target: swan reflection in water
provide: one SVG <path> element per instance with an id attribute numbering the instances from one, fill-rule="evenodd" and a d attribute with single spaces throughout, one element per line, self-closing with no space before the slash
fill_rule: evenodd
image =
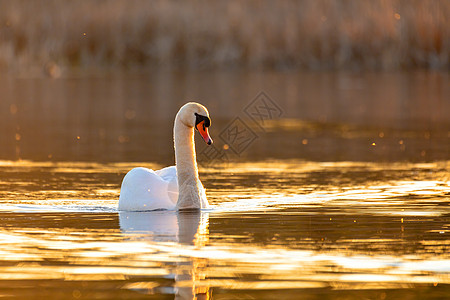
<path id="1" fill-rule="evenodd" d="M 119 216 L 120 226 L 122 233 L 141 239 L 156 242 L 174 242 L 183 245 L 191 245 L 197 248 L 203 246 L 208 242 L 209 234 L 208 228 L 209 218 L 208 213 L 197 211 L 164 211 L 138 212 L 120 211 Z M 176 261 L 175 286 L 174 291 L 175 299 L 210 299 L 211 296 L 209 287 L 203 285 L 199 285 L 200 281 L 205 278 L 205 266 L 207 263 L 206 259 L 192 257 L 186 261 Z M 142 289 L 136 289 L 142 291 Z"/>

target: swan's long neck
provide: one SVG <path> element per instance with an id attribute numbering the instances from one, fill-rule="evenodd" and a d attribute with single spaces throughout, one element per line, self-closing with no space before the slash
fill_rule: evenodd
<path id="1" fill-rule="evenodd" d="M 179 194 L 177 205 L 177 209 L 184 209 L 201 208 L 201 201 L 199 197 L 198 175 L 194 139 L 194 129 L 185 125 L 177 116 L 175 120 L 174 129 L 174 136 L 175 156 L 178 180 Z"/>

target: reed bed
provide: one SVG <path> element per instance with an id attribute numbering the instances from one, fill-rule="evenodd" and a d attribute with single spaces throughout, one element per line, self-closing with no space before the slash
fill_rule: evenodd
<path id="1" fill-rule="evenodd" d="M 241 67 L 259 69 L 303 68 L 308 69 L 379 69 L 388 70 L 418 68 L 449 69 L 450 37 L 450 0 L 381 0 L 353 1 L 342 0 L 264 1 L 246 1 L 236 0 L 222 1 L 188 0 L 184 1 L 106 0 L 77 1 L 72 0 L 0 0 L 0 71 L 24 71 L 34 68 L 44 68 L 51 74 L 52 70 L 82 68 L 146 68 L 154 66 L 162 66 L 190 68 L 226 68 Z"/>

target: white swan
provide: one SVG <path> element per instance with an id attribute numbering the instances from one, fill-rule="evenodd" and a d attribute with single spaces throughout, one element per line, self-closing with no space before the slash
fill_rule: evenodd
<path id="1" fill-rule="evenodd" d="M 189 102 L 180 108 L 176 116 L 174 124 L 174 141 L 176 166 L 167 167 L 157 171 L 141 167 L 135 168 L 129 171 L 124 178 L 122 183 L 118 208 L 122 211 L 145 211 L 161 209 L 165 209 L 169 210 L 198 209 L 206 208 L 208 204 L 206 197 L 205 190 L 198 176 L 198 171 L 196 159 L 194 139 L 194 127 L 199 132 L 208 145 L 212 144 L 212 140 L 209 135 L 208 128 L 211 123 L 207 109 L 203 105 L 193 102 Z"/>

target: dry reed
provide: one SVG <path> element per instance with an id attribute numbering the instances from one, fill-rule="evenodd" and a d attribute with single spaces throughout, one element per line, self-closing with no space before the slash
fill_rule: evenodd
<path id="1" fill-rule="evenodd" d="M 450 37 L 450 0 L 378 0 L 356 1 L 337 0 L 269 1 L 242 1 L 238 0 L 222 1 L 190 0 L 186 1 L 106 0 L 83 1 L 65 0 L 0 0 L 0 70 L 17 71 L 45 67 L 50 74 L 56 68 L 143 68 L 156 65 L 193 68 L 243 66 L 249 68 L 290 68 L 325 69 L 351 68 L 364 69 L 396 69 L 416 68 L 449 69 Z"/>

